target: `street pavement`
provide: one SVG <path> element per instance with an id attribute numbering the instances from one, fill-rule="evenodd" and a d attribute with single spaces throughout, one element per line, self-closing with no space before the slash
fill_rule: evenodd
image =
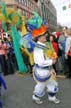
<path id="1" fill-rule="evenodd" d="M 5 79 L 7 83 L 7 87 L 8 87 L 7 91 L 4 91 L 2 87 L 2 94 L 3 108 L 41 108 L 39 107 L 44 108 L 71 108 L 71 79 L 68 79 L 58 78 L 59 86 L 59 94 L 58 92 L 57 96 L 60 100 L 61 101 L 60 104 L 55 104 L 51 102 L 49 102 L 47 96 L 48 98 L 48 94 L 46 92 L 46 95 L 42 98 L 43 102 L 43 104 L 42 105 L 38 105 L 33 102 L 32 99 L 33 90 L 35 83 L 32 77 L 28 74 L 27 75 L 22 77 L 16 74 L 12 75 L 9 75 L 5 77 Z"/>

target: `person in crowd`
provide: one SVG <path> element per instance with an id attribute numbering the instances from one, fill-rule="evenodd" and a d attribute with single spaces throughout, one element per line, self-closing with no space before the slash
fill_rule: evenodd
<path id="1" fill-rule="evenodd" d="M 12 39 L 13 38 L 9 35 L 11 34 L 8 34 L 7 43 L 8 46 L 9 44 L 9 48 L 7 53 L 8 57 L 7 61 L 9 74 L 11 74 L 15 73 L 15 70 L 16 72 L 18 65 L 17 67 L 17 62 L 15 56 L 13 44 Z"/>
<path id="2" fill-rule="evenodd" d="M 2 27 L 2 21 L 0 19 L 0 38 L 3 39 L 3 35 L 1 35 L 5 32 L 4 31 Z"/>
<path id="3" fill-rule="evenodd" d="M 8 47 L 4 40 L 0 39 L 0 61 L 2 72 L 5 74 L 3 75 L 7 75 L 8 74 L 7 65 L 7 61 L 6 61 L 8 57 L 7 56 L 7 51 L 9 47 L 9 45 Z"/>
<path id="4" fill-rule="evenodd" d="M 55 39 L 55 40 L 57 43 L 61 34 L 59 31 L 57 31 L 54 33 Z"/>
<path id="5" fill-rule="evenodd" d="M 68 73 L 68 68 L 67 63 L 65 59 L 65 55 L 64 57 L 65 53 L 65 47 L 67 36 L 67 30 L 68 28 L 66 26 L 62 28 L 62 33 L 60 37 L 59 38 L 58 42 L 60 55 L 60 59 L 62 66 L 62 74 L 63 72 L 66 76 L 67 71 Z"/>
<path id="6" fill-rule="evenodd" d="M 50 34 L 49 39 L 50 43 L 51 42 L 54 49 L 58 56 L 58 44 L 57 44 L 55 36 L 52 34 Z"/>
<path id="7" fill-rule="evenodd" d="M 47 34 L 46 33 L 46 26 L 42 25 L 39 29 L 36 29 L 32 31 L 33 40 L 35 41 L 35 39 L 37 44 L 36 47 L 35 46 L 33 54 L 34 56 L 34 63 L 35 63 L 33 75 L 34 79 L 35 80 L 37 84 L 35 85 L 33 95 L 32 97 L 33 101 L 37 103 L 38 104 L 42 104 L 43 102 L 42 100 L 41 102 L 41 97 L 43 97 L 45 93 L 45 88 L 47 88 L 48 94 L 48 100 L 51 101 L 56 104 L 60 103 L 60 100 L 56 98 L 55 94 L 58 92 L 58 85 L 56 81 L 55 80 L 51 80 L 52 72 L 50 71 L 50 67 L 54 64 L 56 63 L 56 59 L 50 58 L 45 55 L 45 48 L 47 51 L 46 40 L 47 42 L 46 38 Z"/>
<path id="8" fill-rule="evenodd" d="M 68 34 L 66 41 L 65 54 L 65 58 L 67 61 L 69 70 L 67 74 L 67 78 L 71 78 L 71 29 L 68 29 L 67 32 L 67 36 Z"/>

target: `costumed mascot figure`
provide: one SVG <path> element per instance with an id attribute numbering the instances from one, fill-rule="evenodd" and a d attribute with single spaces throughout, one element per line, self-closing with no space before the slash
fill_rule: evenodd
<path id="1" fill-rule="evenodd" d="M 3 108 L 3 104 L 1 100 L 1 87 L 3 84 L 4 89 L 7 90 L 7 86 L 5 81 L 3 77 L 2 76 L 1 74 L 0 76 L 0 108 Z"/>
<path id="2" fill-rule="evenodd" d="M 47 88 L 48 93 L 48 97 L 49 101 L 51 101 L 55 103 L 59 103 L 60 102 L 56 97 L 55 95 L 58 91 L 58 84 L 55 77 L 55 73 L 50 71 L 53 69 L 51 68 L 54 63 L 55 65 L 56 61 L 56 56 L 49 58 L 51 57 L 47 57 L 49 56 L 44 53 L 47 52 L 48 48 L 46 40 L 47 32 L 47 27 L 45 25 L 41 24 L 41 26 L 39 28 L 32 30 L 32 40 L 34 41 L 35 45 L 33 52 L 35 66 L 34 67 L 33 77 L 37 84 L 35 86 L 32 98 L 33 100 L 34 101 L 38 104 L 42 104 L 42 101 L 40 99 L 43 95 L 44 97 L 45 92 L 45 88 Z"/>
<path id="3" fill-rule="evenodd" d="M 56 63 L 56 61 L 57 55 L 52 53 L 50 56 L 46 53 L 48 53 L 47 49 L 48 51 L 47 39 L 46 41 L 47 33 L 47 29 L 46 24 L 45 26 L 42 20 L 42 24 L 41 22 L 40 27 L 36 27 L 36 26 L 33 28 L 33 24 L 31 24 L 31 31 L 30 29 L 31 33 L 29 35 L 29 32 L 27 36 L 26 34 L 23 38 L 23 41 L 25 42 L 22 42 L 26 44 L 24 45 L 25 44 L 21 44 L 25 46 L 24 47 L 26 47 L 29 52 L 28 48 L 30 49 L 32 48 L 33 50 L 34 62 L 33 77 L 37 84 L 35 86 L 32 98 L 34 102 L 38 103 L 36 104 L 41 104 L 43 103 L 40 98 L 44 96 L 45 94 L 45 88 L 47 88 L 48 96 L 48 100 L 54 102 L 56 104 L 60 102 L 61 101 L 57 99 L 56 96 L 55 96 L 58 91 L 58 83 L 56 79 L 54 69 L 53 71 L 52 65 Z M 36 19 L 36 25 L 38 24 L 37 21 L 38 22 Z M 30 23 L 28 27 L 29 29 L 30 27 Z M 28 36 L 29 38 L 29 39 L 27 38 Z"/>

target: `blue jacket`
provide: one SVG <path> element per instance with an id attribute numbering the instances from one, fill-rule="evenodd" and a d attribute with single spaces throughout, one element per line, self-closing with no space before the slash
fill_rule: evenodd
<path id="1" fill-rule="evenodd" d="M 65 53 L 66 40 L 66 37 L 63 35 L 61 35 L 58 41 L 59 47 L 62 52 Z"/>

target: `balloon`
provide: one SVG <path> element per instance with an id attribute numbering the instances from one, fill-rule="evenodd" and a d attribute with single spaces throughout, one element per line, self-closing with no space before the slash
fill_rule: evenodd
<path id="1" fill-rule="evenodd" d="M 11 26 L 12 34 L 13 41 L 15 54 L 16 57 L 19 70 L 20 73 L 24 73 L 27 72 L 28 69 L 27 68 L 23 60 L 23 58 L 20 50 L 20 46 L 19 42 L 21 37 L 20 34 L 19 34 L 14 26 Z"/>
<path id="2" fill-rule="evenodd" d="M 36 13 L 34 12 L 33 14 L 35 15 L 28 21 L 27 26 L 31 29 L 29 30 L 33 30 L 39 28 L 40 28 L 43 22 L 42 18 Z"/>

